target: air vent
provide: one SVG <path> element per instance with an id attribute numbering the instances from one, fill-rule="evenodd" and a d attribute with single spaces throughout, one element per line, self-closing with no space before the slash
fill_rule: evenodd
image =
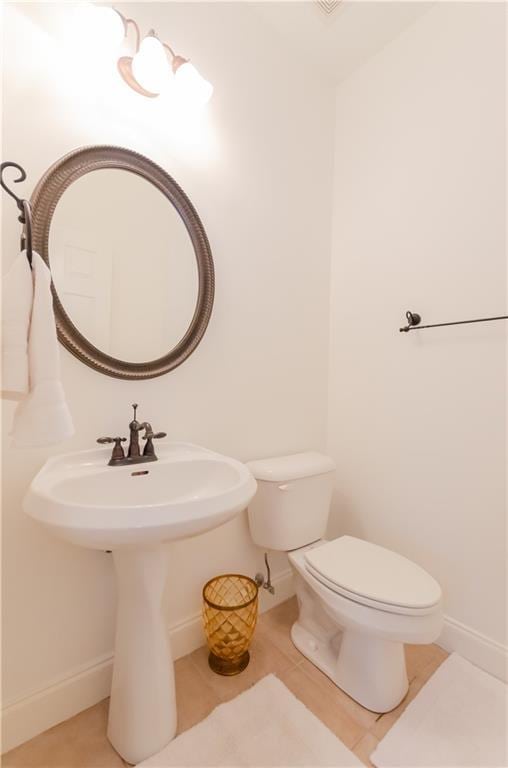
<path id="1" fill-rule="evenodd" d="M 341 0 L 316 0 L 316 1 L 323 11 L 329 16 L 338 6 Z"/>

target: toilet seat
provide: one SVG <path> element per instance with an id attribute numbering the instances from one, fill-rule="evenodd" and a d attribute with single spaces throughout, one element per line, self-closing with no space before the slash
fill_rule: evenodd
<path id="1" fill-rule="evenodd" d="M 441 600 L 441 590 L 439 584 L 421 567 L 409 560 L 387 549 L 355 537 L 344 536 L 308 549 L 304 554 L 306 570 L 322 584 L 334 592 L 358 603 L 388 612 L 410 615 L 427 614 L 435 611 Z"/>

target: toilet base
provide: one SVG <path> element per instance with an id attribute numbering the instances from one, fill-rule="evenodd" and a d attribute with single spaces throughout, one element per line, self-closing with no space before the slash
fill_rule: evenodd
<path id="1" fill-rule="evenodd" d="M 322 542 L 315 543 L 290 552 L 288 556 L 293 570 L 298 606 L 298 618 L 291 631 L 292 640 L 298 650 L 334 682 L 341 689 L 365 708 L 376 713 L 385 713 L 394 709 L 405 697 L 409 687 L 405 662 L 404 643 L 425 644 L 434 642 L 442 631 L 443 617 L 440 603 L 421 613 L 407 613 L 391 612 L 355 601 L 331 589 L 316 578 L 306 568 L 305 554 L 309 549 L 320 546 Z"/>
<path id="2" fill-rule="evenodd" d="M 408 685 L 403 644 L 352 630 L 348 630 L 324 633 L 319 636 L 310 631 L 298 621 L 291 628 L 291 638 L 297 649 L 336 684 L 341 689 L 365 708 L 377 713 L 386 713 L 395 708 L 407 694 Z"/>

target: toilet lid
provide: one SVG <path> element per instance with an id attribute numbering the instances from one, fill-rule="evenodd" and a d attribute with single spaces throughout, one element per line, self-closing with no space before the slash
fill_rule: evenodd
<path id="1" fill-rule="evenodd" d="M 438 583 L 422 568 L 406 558 L 387 549 L 363 540 L 348 536 L 344 536 L 305 552 L 305 560 L 310 572 L 332 589 L 337 592 L 360 602 L 377 603 L 404 608 L 419 609 L 435 606 L 441 600 L 441 589 Z"/>

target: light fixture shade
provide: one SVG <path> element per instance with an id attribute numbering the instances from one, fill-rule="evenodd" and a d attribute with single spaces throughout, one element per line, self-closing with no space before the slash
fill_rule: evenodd
<path id="1" fill-rule="evenodd" d="M 132 63 L 132 71 L 136 80 L 142 88 L 151 93 L 155 94 L 159 94 L 167 83 L 170 77 L 170 69 L 166 54 L 162 45 L 155 35 L 149 34 L 142 41 L 139 50 L 134 57 Z"/>
<path id="2" fill-rule="evenodd" d="M 107 55 L 119 48 L 126 34 L 124 23 L 120 14 L 110 7 L 96 5 L 90 2 L 72 3 L 64 36 L 64 44 L 70 47 L 75 54 L 78 50 L 82 55 L 90 55 L 91 47 L 94 56 L 102 56 Z"/>
<path id="3" fill-rule="evenodd" d="M 213 86 L 206 79 L 201 76 L 196 68 L 188 61 L 178 66 L 176 70 L 174 78 L 174 88 L 178 99 L 192 107 L 200 107 L 205 105 L 211 97 L 213 92 Z"/>
<path id="4" fill-rule="evenodd" d="M 121 44 L 126 34 L 124 23 L 119 13 L 111 7 L 103 6 L 93 6 L 94 22 L 94 38 L 100 44 L 118 48 Z"/>

